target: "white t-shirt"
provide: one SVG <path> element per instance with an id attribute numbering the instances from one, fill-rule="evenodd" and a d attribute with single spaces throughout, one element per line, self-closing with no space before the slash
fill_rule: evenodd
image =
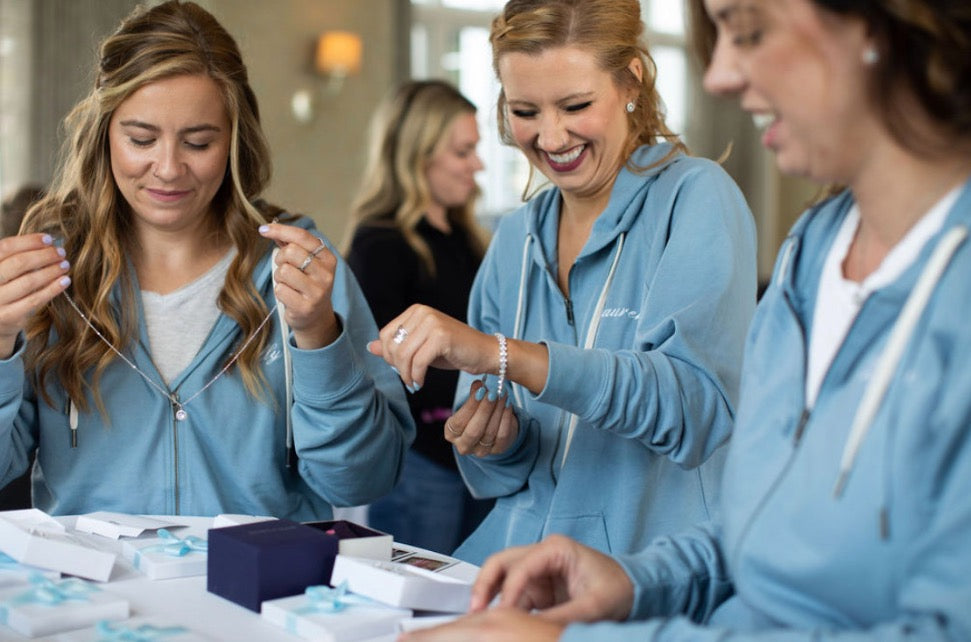
<path id="1" fill-rule="evenodd" d="M 229 267 L 236 252 L 234 247 L 211 269 L 194 281 L 175 291 L 164 295 L 144 290 L 141 291 L 143 308 L 153 361 L 167 384 L 180 374 L 194 358 L 211 331 L 220 313 L 216 302 L 224 283 Z"/>
<path id="2" fill-rule="evenodd" d="M 872 292 L 893 282 L 913 263 L 928 240 L 941 229 L 948 212 L 956 201 L 963 186 L 958 186 L 937 202 L 886 255 L 876 270 L 859 283 L 843 277 L 842 266 L 859 224 L 859 208 L 854 205 L 843 222 L 825 260 L 822 272 L 815 306 L 810 339 L 806 384 L 806 399 L 807 409 L 814 406 L 823 379 L 852 324 L 866 300 Z"/>

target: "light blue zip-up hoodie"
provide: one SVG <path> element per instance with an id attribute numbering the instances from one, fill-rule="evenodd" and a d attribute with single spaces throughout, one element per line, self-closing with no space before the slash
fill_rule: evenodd
<path id="1" fill-rule="evenodd" d="M 563 640 L 745 641 L 971 641 L 971 313 L 971 243 L 960 237 L 971 225 L 971 185 L 969 181 L 938 234 L 929 240 L 916 261 L 894 282 L 874 292 L 864 304 L 823 381 L 812 412 L 804 412 L 807 345 L 822 265 L 852 201 L 848 193 L 826 202 L 801 219 L 782 248 L 773 281 L 758 308 L 747 343 L 738 420 L 729 450 L 719 519 L 685 534 L 661 539 L 639 555 L 620 558 L 637 586 L 632 619 L 656 618 L 642 622 L 569 627 Z M 841 489 L 835 488 L 840 466 L 865 394 L 886 371 L 892 375 Z M 936 253 L 944 272 L 928 281 L 930 296 L 904 343 L 898 364 L 885 368 L 889 336 L 908 313 L 901 309 L 924 275 L 933 275 Z M 952 241 L 957 244 L 953 255 L 937 254 Z"/>
<path id="2" fill-rule="evenodd" d="M 756 282 L 754 222 L 741 194 L 723 170 L 713 162 L 679 154 L 645 173 L 619 172 L 609 200 L 569 273 L 569 301 L 556 284 L 556 255 L 560 190 L 548 189 L 502 221 L 476 279 L 470 299 L 469 323 L 478 329 L 545 344 L 549 353 L 549 373 L 545 389 L 537 396 L 515 385 L 511 387 L 519 424 L 519 438 L 506 453 L 484 458 L 458 456 L 460 470 L 474 496 L 500 498 L 484 522 L 454 554 L 475 564 L 507 546 L 536 542 L 549 533 L 563 533 L 604 551 L 629 552 L 643 548 L 656 535 L 673 532 L 708 517 L 716 502 L 725 442 L 731 431 L 744 336 L 754 307 Z M 642 168 L 662 160 L 671 148 L 664 144 L 637 149 L 632 160 Z M 456 392 L 460 401 L 467 396 L 472 377 L 463 374 Z"/>
<path id="3" fill-rule="evenodd" d="M 95 405 L 78 417 L 77 446 L 72 447 L 68 399 L 61 388 L 52 384 L 53 408 L 40 399 L 25 377 L 21 348 L 0 364 L 0 482 L 6 483 L 24 471 L 31 451 L 38 449 L 32 480 L 34 506 L 52 514 L 79 514 L 99 510 L 145 514 L 214 515 L 220 513 L 269 515 L 301 521 L 330 518 L 332 505 L 357 505 L 376 499 L 394 487 L 404 454 L 414 437 L 414 427 L 399 380 L 385 363 L 365 350 L 378 333 L 363 294 L 345 263 L 339 259 L 331 298 L 343 328 L 337 341 L 319 350 L 300 350 L 292 343 L 292 438 L 297 457 L 288 469 L 284 358 L 278 315 L 270 319 L 274 330 L 260 360 L 271 398 L 259 402 L 249 395 L 238 373 L 231 369 L 185 407 L 187 419 L 178 422 L 171 402 L 118 358 L 105 371 L 100 386 L 108 417 L 107 424 Z M 220 370 L 242 340 L 237 323 L 222 313 L 195 358 L 168 387 L 184 400 L 197 393 Z M 142 320 L 137 343 L 124 352 L 146 374 L 163 383 L 147 349 L 149 340 Z M 270 308 L 274 305 L 271 252 L 267 252 L 254 271 L 254 284 Z M 311 220 L 302 217 L 295 224 L 312 230 Z"/>

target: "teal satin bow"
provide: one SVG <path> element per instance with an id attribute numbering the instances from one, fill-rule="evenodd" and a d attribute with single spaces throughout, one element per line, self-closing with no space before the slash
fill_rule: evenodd
<path id="1" fill-rule="evenodd" d="M 97 623 L 96 628 L 99 637 L 97 642 L 150 642 L 165 637 L 187 633 L 188 629 L 179 626 L 167 627 L 156 627 L 145 623 L 133 629 L 120 624 L 114 627 L 109 621 L 103 620 Z"/>
<path id="2" fill-rule="evenodd" d="M 297 621 L 299 616 L 317 613 L 339 613 L 349 606 L 360 605 L 376 605 L 374 601 L 365 597 L 348 593 L 348 583 L 346 579 L 333 589 L 327 586 L 311 586 L 304 591 L 309 603 L 296 609 L 287 614 L 286 629 L 292 633 L 296 634 Z"/>
<path id="3" fill-rule="evenodd" d="M 101 591 L 97 587 L 82 580 L 72 578 L 60 581 L 55 581 L 34 573 L 30 578 L 33 588 L 10 599 L 0 605 L 0 623 L 7 624 L 9 613 L 9 608 L 21 605 L 36 604 L 54 607 L 68 601 L 89 602 L 89 594 Z"/>
<path id="4" fill-rule="evenodd" d="M 175 557 L 182 557 L 192 553 L 206 553 L 208 549 L 208 542 L 202 538 L 191 536 L 179 538 L 166 529 L 159 529 L 157 533 L 161 543 L 143 548 L 136 552 L 133 563 L 136 569 L 140 568 L 141 558 L 144 553 L 160 553 Z"/>

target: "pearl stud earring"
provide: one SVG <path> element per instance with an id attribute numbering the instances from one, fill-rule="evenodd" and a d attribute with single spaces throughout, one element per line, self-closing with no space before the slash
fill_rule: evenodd
<path id="1" fill-rule="evenodd" d="M 862 60 L 865 65 L 871 66 L 875 64 L 879 61 L 880 57 L 879 53 L 875 47 L 871 46 L 864 50 L 862 54 Z"/>
<path id="2" fill-rule="evenodd" d="M 635 109 L 635 104 L 632 100 L 626 104 L 626 111 L 629 113 L 633 113 Z"/>

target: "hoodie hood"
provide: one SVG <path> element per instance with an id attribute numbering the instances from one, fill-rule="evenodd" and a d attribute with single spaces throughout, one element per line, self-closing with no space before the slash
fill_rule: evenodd
<path id="1" fill-rule="evenodd" d="M 642 206 L 647 193 L 659 175 L 684 156 L 681 152 L 671 153 L 672 147 L 668 142 L 656 145 L 639 147 L 631 154 L 630 161 L 621 168 L 613 185 L 607 206 L 597 218 L 587 242 L 577 258 L 581 258 L 597 252 L 614 243 L 618 236 L 630 230 L 637 218 L 643 213 Z M 536 239 L 556 238 L 559 208 L 552 205 L 561 198 L 561 191 L 555 186 L 536 195 L 530 203 L 530 209 L 538 214 L 528 220 L 528 233 Z M 540 243 L 537 248 L 541 252 L 533 257 L 551 265 L 555 265 L 555 247 L 546 248 Z M 631 166 L 646 168 L 642 171 L 631 172 Z"/>

